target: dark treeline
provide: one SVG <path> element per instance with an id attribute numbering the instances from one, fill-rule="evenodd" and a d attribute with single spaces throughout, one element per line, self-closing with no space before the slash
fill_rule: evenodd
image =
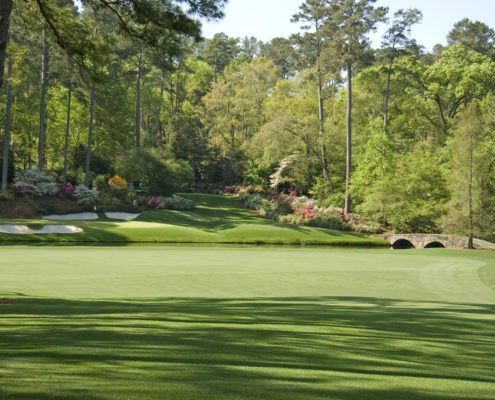
<path id="1" fill-rule="evenodd" d="M 495 72 L 495 31 L 483 23 L 462 19 L 452 27 L 445 46 L 438 45 L 429 53 L 411 37 L 410 28 L 422 20 L 419 9 L 400 10 L 393 15 L 370 0 L 306 0 L 292 20 L 304 26 L 299 34 L 262 43 L 254 37 L 236 38 L 220 33 L 207 40 L 198 41 L 197 23 L 191 18 L 192 30 L 146 25 L 131 33 L 113 11 L 95 1 L 83 2 L 84 8 L 78 10 L 71 0 L 46 1 L 47 9 L 57 13 L 60 32 L 54 30 L 43 16 L 43 1 L 13 0 L 1 106 L 2 135 L 12 145 L 10 153 L 16 170 L 36 167 L 58 175 L 60 180 L 85 181 L 88 185 L 99 175 L 109 176 L 143 160 L 136 156 L 136 149 L 191 168 L 196 186 L 203 187 L 246 183 L 281 190 L 293 188 L 318 200 L 320 204 L 343 208 L 345 213 L 360 213 L 391 229 L 410 232 L 459 232 L 494 238 L 495 166 L 494 108 Z M 381 48 L 372 49 L 368 36 L 380 24 L 388 24 Z M 220 17 L 219 8 L 199 15 Z M 220 4 L 224 1 L 196 2 L 188 5 Z M 75 39 L 68 41 L 71 28 Z M 138 22 L 150 17 L 138 15 Z"/>

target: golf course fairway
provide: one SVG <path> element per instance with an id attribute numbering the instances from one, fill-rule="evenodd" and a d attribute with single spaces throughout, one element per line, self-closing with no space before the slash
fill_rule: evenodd
<path id="1" fill-rule="evenodd" d="M 0 400 L 101 400 L 284 399 L 387 400 L 476 400 L 495 399 L 495 253 L 436 250 L 341 249 L 273 247 L 187 247 L 161 246 L 82 247 L 16 246 L 0 248 Z"/>

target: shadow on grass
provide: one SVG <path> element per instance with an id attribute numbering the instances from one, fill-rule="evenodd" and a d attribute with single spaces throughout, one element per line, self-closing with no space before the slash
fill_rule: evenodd
<path id="1" fill-rule="evenodd" d="M 169 210 L 144 212 L 138 218 L 139 221 L 148 222 L 156 222 L 181 226 L 193 227 L 207 231 L 215 232 L 222 230 L 231 229 L 241 224 L 258 224 L 273 225 L 274 222 L 263 218 L 253 212 L 242 207 L 236 200 L 220 196 L 204 194 L 188 194 L 183 196 L 193 200 L 196 204 L 196 209 L 188 211 L 175 211 Z"/>
<path id="2" fill-rule="evenodd" d="M 181 196 L 188 198 L 194 201 L 197 206 L 194 210 L 186 211 L 151 211 L 145 212 L 138 217 L 138 221 L 149 222 L 157 222 L 161 223 L 187 227 L 194 227 L 209 232 L 217 232 L 235 228 L 241 225 L 255 224 L 275 227 L 294 232 L 303 233 L 308 233 L 308 228 L 291 224 L 281 223 L 258 215 L 253 211 L 242 207 L 240 203 L 234 199 L 217 195 L 201 194 L 181 194 Z M 362 235 L 353 234 L 352 232 L 342 232 L 313 227 L 309 229 L 316 229 L 323 233 L 336 237 L 350 238 L 348 237 L 362 238 Z"/>
<path id="3" fill-rule="evenodd" d="M 25 244 L 33 245 L 50 243 L 51 244 L 82 244 L 107 243 L 117 244 L 128 241 L 127 237 L 109 229 L 118 226 L 114 223 L 102 222 L 78 222 L 69 221 L 68 224 L 80 227 L 84 230 L 80 233 L 68 234 L 11 234 L 0 233 L 0 241 L 2 245 Z M 43 223 L 42 225 L 47 225 Z"/>
<path id="4" fill-rule="evenodd" d="M 180 243 L 212 242 L 214 243 L 269 244 L 316 245 L 383 247 L 389 246 L 385 240 L 373 239 L 349 232 L 341 232 L 321 228 L 307 227 L 281 223 L 261 217 L 255 213 L 242 207 L 236 200 L 220 196 L 201 194 L 189 194 L 184 195 L 197 203 L 196 209 L 189 211 L 155 210 L 143 212 L 136 221 L 154 223 L 146 230 L 144 225 L 137 229 L 133 229 L 132 221 L 128 225 L 105 220 L 99 221 L 66 221 L 66 223 L 81 227 L 85 232 L 74 234 L 46 234 L 18 235 L 0 234 L 0 243 L 5 244 L 77 244 L 103 244 L 124 245 L 128 243 Z M 194 228 L 192 229 L 164 230 L 157 223 L 165 224 L 180 228 Z M 43 224 L 36 220 L 29 220 L 22 222 L 38 226 Z"/>
<path id="5" fill-rule="evenodd" d="M 0 398 L 5 399 L 61 399 L 84 398 L 93 400 L 130 398 L 231 399 L 344 399 L 348 400 L 421 399 L 487 399 L 495 388 L 495 352 L 495 305 L 478 305 L 408 302 L 385 299 L 350 297 L 227 299 L 186 298 L 95 301 L 18 298 L 11 305 L 0 306 Z M 52 397 L 38 396 L 36 392 L 21 394 L 27 380 L 41 390 L 49 390 L 52 371 L 56 371 L 58 393 Z M 78 388 L 88 392 L 79 398 L 72 392 Z M 101 385 L 112 388 L 111 392 L 101 390 Z"/>

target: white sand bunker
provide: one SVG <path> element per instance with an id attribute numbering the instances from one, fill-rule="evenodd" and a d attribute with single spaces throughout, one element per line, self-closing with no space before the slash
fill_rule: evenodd
<path id="1" fill-rule="evenodd" d="M 32 229 L 25 225 L 14 225 L 4 224 L 0 226 L 0 233 L 15 234 L 50 234 L 54 233 L 63 234 L 69 234 L 80 233 L 84 231 L 79 227 L 67 225 L 45 225 L 40 229 Z"/>
<path id="2" fill-rule="evenodd" d="M 99 217 L 96 213 L 90 212 L 84 212 L 82 213 L 77 213 L 61 215 L 46 215 L 42 217 L 43 219 L 54 220 L 95 220 Z"/>
<path id="3" fill-rule="evenodd" d="M 125 220 L 133 220 L 137 218 L 140 214 L 139 213 L 135 213 L 115 212 L 105 212 L 105 216 L 110 219 Z"/>

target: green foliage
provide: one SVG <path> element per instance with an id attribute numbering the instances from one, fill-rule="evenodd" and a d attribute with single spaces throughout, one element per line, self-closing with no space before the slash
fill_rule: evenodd
<path id="1" fill-rule="evenodd" d="M 300 214 L 292 213 L 291 214 L 281 215 L 277 218 L 280 222 L 285 223 L 296 225 L 303 225 L 307 224 L 307 222 L 304 216 Z"/>
<path id="2" fill-rule="evenodd" d="M 483 110 L 480 104 L 474 103 L 461 113 L 457 124 L 454 130 L 454 135 L 449 144 L 450 155 L 448 181 L 451 197 L 447 206 L 448 214 L 444 221 L 445 226 L 448 231 L 462 234 L 471 237 L 475 235 L 483 237 L 489 236 L 495 219 L 491 211 L 495 203 L 495 185 L 493 160 L 495 156 L 493 129 L 495 125 L 493 110 L 493 100 L 487 102 L 487 109 Z"/>
<path id="3" fill-rule="evenodd" d="M 276 37 L 269 42 L 262 45 L 261 52 L 262 56 L 272 61 L 275 67 L 277 67 L 279 74 L 282 79 L 286 79 L 294 75 L 296 71 L 297 60 L 298 56 L 290 39 L 280 37 Z"/>
<path id="4" fill-rule="evenodd" d="M 175 193 L 186 185 L 192 183 L 193 179 L 193 173 L 191 167 L 184 161 L 174 159 L 170 154 L 155 152 L 143 149 L 138 149 L 127 152 L 118 162 L 117 171 L 130 182 L 139 181 L 148 189 L 150 193 L 160 195 L 167 195 Z"/>
<path id="5" fill-rule="evenodd" d="M 268 167 L 264 167 L 260 165 L 254 160 L 248 160 L 247 162 L 246 169 L 243 174 L 244 178 L 244 183 L 251 185 L 255 185 L 268 186 L 269 182 L 269 177 L 271 169 Z"/>
<path id="6" fill-rule="evenodd" d="M 453 118 L 468 104 L 475 99 L 483 99 L 495 86 L 495 64 L 487 57 L 456 44 L 443 51 L 439 60 L 425 71 L 424 79 L 427 85 L 427 93 L 437 104 L 440 110 L 440 116 L 442 119 Z"/>
<path id="7" fill-rule="evenodd" d="M 495 56 L 494 43 L 495 45 L 495 30 L 484 23 L 479 21 L 472 21 L 467 18 L 465 18 L 455 23 L 447 38 L 449 44 L 460 44 L 466 48 L 491 57 L 493 59 Z"/>
<path id="8" fill-rule="evenodd" d="M 93 181 L 93 186 L 100 192 L 105 190 L 108 186 L 108 180 L 106 176 L 102 175 L 97 175 Z"/>
<path id="9" fill-rule="evenodd" d="M 239 177 L 243 169 L 241 163 L 244 158 L 244 147 L 248 141 L 260 128 L 265 121 L 264 104 L 276 81 L 276 70 L 271 62 L 262 58 L 257 58 L 250 62 L 244 63 L 240 67 L 226 74 L 225 79 L 214 84 L 211 90 L 204 98 L 205 112 L 203 120 L 209 131 L 210 143 L 219 149 L 221 156 L 230 159 L 235 174 Z"/>
<path id="10" fill-rule="evenodd" d="M 439 162 L 438 156 L 427 144 L 419 146 L 412 152 L 397 156 L 393 170 L 379 178 L 372 185 L 368 195 L 363 203 L 359 206 L 359 210 L 374 220 L 387 226 L 398 232 L 438 232 L 440 228 L 439 220 L 445 212 L 445 204 L 449 197 L 446 180 Z"/>
<path id="11" fill-rule="evenodd" d="M 216 33 L 212 39 L 208 40 L 201 50 L 200 57 L 212 67 L 216 76 L 223 73 L 224 69 L 232 62 L 239 53 L 240 49 L 237 38 L 230 38 L 224 33 Z"/>
<path id="12" fill-rule="evenodd" d="M 111 192 L 100 192 L 100 195 L 98 197 L 97 204 L 96 204 L 98 211 L 104 211 L 102 212 L 111 211 L 116 211 L 122 204 L 122 200 L 115 196 L 115 194 Z"/>
<path id="13" fill-rule="evenodd" d="M 351 191 L 354 201 L 359 204 L 365 200 L 373 186 L 373 183 L 390 175 L 394 167 L 394 147 L 393 138 L 386 134 L 382 119 L 373 119 L 366 128 L 366 135 L 367 139 L 357 157 L 356 164 L 356 168 L 353 175 Z"/>
<path id="14" fill-rule="evenodd" d="M 13 192 L 9 190 L 4 190 L 6 191 L 0 191 L 0 200 L 12 200 L 14 198 L 14 194 Z"/>
<path id="15" fill-rule="evenodd" d="M 113 168 L 109 159 L 102 155 L 97 152 L 92 152 L 91 160 L 90 165 L 90 171 L 97 175 L 105 175 L 113 173 Z M 83 144 L 79 144 L 74 150 L 72 154 L 72 162 L 71 167 L 75 170 L 80 169 L 84 169 L 87 151 L 87 147 Z"/>

